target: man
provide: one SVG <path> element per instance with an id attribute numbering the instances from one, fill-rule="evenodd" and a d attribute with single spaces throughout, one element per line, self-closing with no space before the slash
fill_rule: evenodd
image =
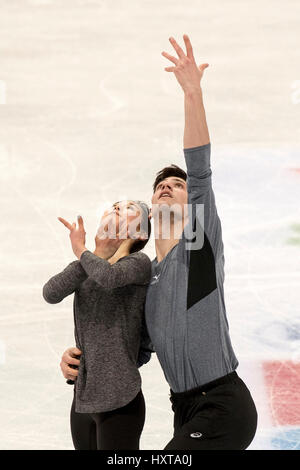
<path id="1" fill-rule="evenodd" d="M 152 262 L 152 279 L 148 288 L 145 309 L 146 328 L 143 335 L 138 363 L 142 365 L 150 359 L 151 352 L 155 350 L 170 387 L 170 398 L 174 415 L 174 436 L 164 449 L 169 450 L 188 450 L 247 449 L 255 434 L 257 423 L 257 412 L 249 390 L 234 370 L 239 366 L 230 341 L 224 299 L 224 259 L 221 226 L 217 212 L 211 180 L 210 153 L 211 147 L 202 96 L 201 80 L 207 64 L 197 66 L 193 54 L 192 46 L 188 36 L 184 35 L 186 54 L 172 37 L 170 41 L 179 58 L 162 51 L 162 54 L 176 66 L 164 68 L 168 72 L 173 72 L 184 93 L 185 124 L 184 135 L 184 153 L 187 169 L 187 174 L 175 165 L 165 168 L 158 173 L 153 187 L 152 212 L 154 220 L 156 257 Z M 65 377 L 71 378 L 77 375 L 67 364 L 80 364 L 72 356 L 81 352 L 71 347 L 63 356 L 61 366 Z M 173 210 L 170 225 L 170 236 L 162 238 L 165 226 L 162 215 L 163 209 L 169 206 Z M 181 210 L 186 204 L 190 205 L 189 224 L 197 234 L 192 241 L 186 235 L 186 217 Z M 204 207 L 203 220 L 199 215 L 198 207 Z M 203 225 L 199 244 L 199 228 Z"/>

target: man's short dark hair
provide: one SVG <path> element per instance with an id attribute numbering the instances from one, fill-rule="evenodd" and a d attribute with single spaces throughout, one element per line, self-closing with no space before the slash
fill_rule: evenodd
<path id="1" fill-rule="evenodd" d="M 153 193 L 154 193 L 158 184 L 165 179 L 169 177 L 178 177 L 184 180 L 185 182 L 187 179 L 187 175 L 185 171 L 176 165 L 174 164 L 169 165 L 171 166 L 166 167 L 161 170 L 156 174 L 156 178 L 153 185 Z"/>

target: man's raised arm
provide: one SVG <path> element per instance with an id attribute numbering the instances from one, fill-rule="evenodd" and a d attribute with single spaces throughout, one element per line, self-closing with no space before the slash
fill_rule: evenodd
<path id="1" fill-rule="evenodd" d="M 184 134 L 184 149 L 192 148 L 208 144 L 210 141 L 205 112 L 203 101 L 202 90 L 199 85 L 199 90 L 195 89 L 196 90 L 186 91 L 184 94 L 185 121 Z"/>
<path id="2" fill-rule="evenodd" d="M 204 219 L 205 235 L 203 249 L 194 251 L 206 257 L 203 261 L 196 260 L 196 265 L 210 266 L 211 277 L 212 281 L 209 286 L 210 291 L 215 285 L 215 278 L 214 271 L 215 262 L 223 257 L 223 248 L 221 224 L 217 212 L 214 194 L 212 189 L 210 159 L 211 147 L 200 83 L 205 69 L 209 65 L 205 63 L 197 66 L 193 54 L 192 46 L 188 35 L 183 35 L 186 48 L 186 54 L 172 37 L 169 39 L 178 55 L 178 59 L 164 52 L 162 54 L 174 63 L 176 67 L 166 67 L 166 71 L 173 72 L 184 92 L 185 121 L 184 136 L 184 153 L 187 169 L 188 204 L 198 204 L 204 206 Z M 195 219 L 195 211 L 193 211 L 192 222 L 193 230 Z"/>
<path id="3" fill-rule="evenodd" d="M 163 51 L 162 54 L 176 65 L 173 67 L 165 67 L 166 72 L 173 72 L 182 88 L 184 92 L 185 100 L 185 118 L 184 141 L 184 148 L 190 148 L 204 145 L 209 143 L 210 141 L 203 102 L 202 91 L 200 84 L 204 70 L 209 64 L 205 63 L 197 66 L 193 53 L 192 46 L 189 37 L 185 34 L 183 37 L 186 47 L 186 54 L 178 44 L 173 37 L 168 38 L 178 55 L 178 59 Z"/>

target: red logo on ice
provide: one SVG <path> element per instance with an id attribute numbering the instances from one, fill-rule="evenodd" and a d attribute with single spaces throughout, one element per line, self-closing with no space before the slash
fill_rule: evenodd
<path id="1" fill-rule="evenodd" d="M 295 363 L 291 361 L 271 361 L 263 363 L 263 369 L 269 397 L 269 403 L 272 419 L 275 425 L 300 425 L 300 363 Z"/>

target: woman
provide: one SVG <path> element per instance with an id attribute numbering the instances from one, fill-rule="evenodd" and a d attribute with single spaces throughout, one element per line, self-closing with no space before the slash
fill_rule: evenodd
<path id="1" fill-rule="evenodd" d="M 139 449 L 139 441 L 145 418 L 145 405 L 141 387 L 141 379 L 137 365 L 145 297 L 151 274 L 151 262 L 148 256 L 140 251 L 146 244 L 150 236 L 151 226 L 148 206 L 141 201 L 125 201 L 114 204 L 111 210 L 105 212 L 95 238 L 96 249 L 93 253 L 85 247 L 85 234 L 82 217 L 78 215 L 78 228 L 60 217 L 58 219 L 69 229 L 73 252 L 79 259 L 72 262 L 60 273 L 52 277 L 43 287 L 43 296 L 48 303 L 57 303 L 74 292 L 74 315 L 76 347 L 82 351 L 71 411 L 71 431 L 75 450 L 110 449 Z"/>

